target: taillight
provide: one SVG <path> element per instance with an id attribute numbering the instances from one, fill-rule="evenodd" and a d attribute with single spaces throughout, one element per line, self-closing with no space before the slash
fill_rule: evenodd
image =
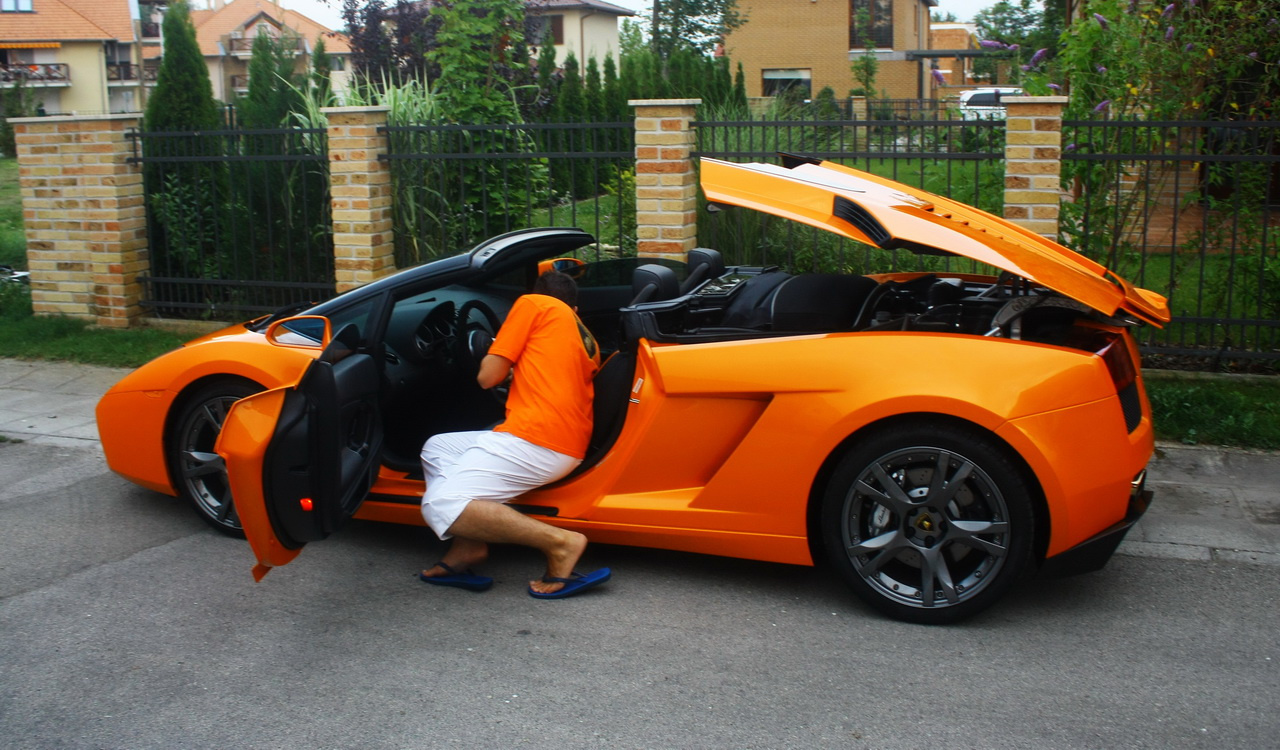
<path id="1" fill-rule="evenodd" d="M 1138 371 L 1132 354 L 1123 337 L 1114 337 L 1098 353 L 1105 363 L 1118 395 L 1127 430 L 1132 433 L 1140 424 L 1143 412 L 1142 402 L 1137 385 Z"/>
<path id="2" fill-rule="evenodd" d="M 1106 365 L 1117 391 L 1122 391 L 1137 380 L 1137 370 L 1134 364 L 1134 360 L 1123 338 L 1118 337 L 1113 339 L 1098 352 Z"/>

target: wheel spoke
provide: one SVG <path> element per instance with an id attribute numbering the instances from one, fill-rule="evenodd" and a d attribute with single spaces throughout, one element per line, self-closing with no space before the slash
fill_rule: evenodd
<path id="1" fill-rule="evenodd" d="M 926 607 L 932 607 L 936 602 L 936 586 L 941 588 L 942 593 L 948 604 L 955 604 L 959 602 L 959 595 L 952 579 L 945 555 L 943 555 L 941 546 L 921 552 L 922 564 L 921 570 L 922 582 L 921 603 Z"/>
<path id="2" fill-rule="evenodd" d="M 227 402 L 220 400 L 214 400 L 203 405 L 202 412 L 202 421 L 206 422 L 210 428 L 216 432 L 220 430 L 228 410 Z"/>
<path id="3" fill-rule="evenodd" d="M 881 499 L 883 503 L 895 511 L 901 513 L 915 504 L 902 487 L 879 465 L 875 464 L 868 468 L 880 485 L 880 489 L 871 486 L 865 479 L 858 482 L 858 487 L 864 491 Z"/>
<path id="4" fill-rule="evenodd" d="M 1008 533 L 1009 527 L 1008 523 L 1003 521 L 950 521 L 955 531 L 951 537 L 954 542 L 966 545 L 995 557 L 1004 557 L 1007 553 L 1007 546 L 981 537 L 978 535 L 1003 535 Z"/>
<path id="5" fill-rule="evenodd" d="M 899 530 L 893 530 L 849 547 L 847 551 L 853 564 L 859 575 L 866 576 L 874 575 L 887 563 L 895 557 L 897 552 L 910 544 Z M 868 561 L 864 563 L 859 560 L 863 556 L 871 556 Z"/>
<path id="6" fill-rule="evenodd" d="M 214 516 L 219 522 L 226 523 L 230 520 L 233 525 L 239 526 L 238 516 L 235 512 L 235 507 L 233 503 L 229 502 L 218 502 Z"/>
<path id="7" fill-rule="evenodd" d="M 951 476 L 946 476 L 946 468 L 953 454 L 942 453 L 930 487 L 929 496 L 930 501 L 942 505 L 949 504 L 971 475 L 975 467 L 974 463 L 966 460 Z"/>
<path id="8" fill-rule="evenodd" d="M 191 479 L 214 474 L 225 473 L 225 460 L 219 454 L 192 450 L 183 452 L 183 477 Z"/>

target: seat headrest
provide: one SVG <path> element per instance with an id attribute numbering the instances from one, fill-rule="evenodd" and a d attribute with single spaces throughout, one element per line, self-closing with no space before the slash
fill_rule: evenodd
<path id="1" fill-rule="evenodd" d="M 705 280 L 722 276 L 725 272 L 726 268 L 722 255 L 718 251 L 707 248 L 693 248 L 687 255 L 688 274 L 681 286 L 681 293 L 687 293 L 691 291 Z"/>
<path id="2" fill-rule="evenodd" d="M 632 283 L 633 305 L 645 302 L 673 299 L 680 296 L 680 284 L 674 271 L 669 267 L 656 264 L 646 264 L 634 269 Z"/>

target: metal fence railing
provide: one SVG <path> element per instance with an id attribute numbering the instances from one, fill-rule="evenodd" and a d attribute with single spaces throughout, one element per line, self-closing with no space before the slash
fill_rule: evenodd
<path id="1" fill-rule="evenodd" d="M 1169 297 L 1175 321 L 1163 331 L 1147 329 L 1146 351 L 1169 357 L 1280 361 L 1280 122 L 1190 122 L 1066 121 L 1063 130 L 1062 241 L 1136 284 Z M 230 129 L 203 133 L 135 133 L 135 160 L 144 165 L 152 264 L 144 304 L 163 315 L 227 317 L 334 294 L 325 131 L 300 129 L 256 131 Z M 394 187 L 393 215 L 397 266 L 405 267 L 465 250 L 489 236 L 528 226 L 577 225 L 596 235 L 595 257 L 634 254 L 636 239 L 634 126 L 632 122 L 562 124 L 394 126 L 384 128 Z M 1004 194 L 1004 122 L 999 120 L 896 118 L 698 121 L 695 155 L 739 161 L 775 161 L 783 151 L 831 160 L 1002 214 Z M 819 230 L 742 211 L 698 212 L 699 243 L 722 250 L 730 263 L 780 265 L 796 270 L 888 271 L 909 268 L 963 272 L 986 270 L 955 259 L 910 256 L 849 243 Z"/>
<path id="2" fill-rule="evenodd" d="M 513 229 L 535 226 L 578 226 L 597 236 L 596 254 L 633 255 L 635 251 L 634 158 L 634 126 L 632 122 L 550 124 L 407 126 L 386 126 L 394 189 L 394 217 L 397 267 L 405 267 L 465 250 L 486 238 Z"/>
<path id="3" fill-rule="evenodd" d="M 272 130 L 230 130 L 197 132 L 132 132 L 136 154 L 129 160 L 143 165 L 151 262 L 149 275 L 141 278 L 144 289 L 142 304 L 158 315 L 187 318 L 242 317 L 301 301 L 326 299 L 334 295 L 334 265 L 325 130 L 296 128 Z"/>
<path id="4" fill-rule="evenodd" d="M 776 161 L 780 151 L 833 161 L 918 187 L 996 213 L 1002 212 L 1004 167 L 1004 121 L 888 120 L 734 121 L 697 121 L 698 155 L 734 161 Z M 899 270 L 905 263 L 920 267 L 913 255 L 898 251 L 883 251 L 841 239 L 823 231 L 745 211 L 710 213 L 699 211 L 699 242 L 725 252 L 732 263 L 782 266 L 798 270 L 845 270 L 866 273 Z M 943 269 L 973 270 L 955 259 L 929 259 Z"/>
<path id="5" fill-rule="evenodd" d="M 1148 329 L 1144 343 L 1148 352 L 1166 357 L 1223 360 L 1280 359 L 1280 122 L 1183 122 L 1122 120 L 1118 121 L 1064 121 L 1063 177 L 1071 198 L 1062 205 L 1063 242 L 1099 261 L 1133 283 L 1168 296 L 1174 321 L 1163 330 Z"/>

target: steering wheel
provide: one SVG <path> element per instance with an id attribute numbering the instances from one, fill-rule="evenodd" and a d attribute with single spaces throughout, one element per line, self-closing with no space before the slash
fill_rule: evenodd
<path id="1" fill-rule="evenodd" d="M 455 326 L 455 362 L 471 374 L 477 373 L 481 362 L 486 355 L 500 326 L 500 322 L 495 312 L 483 301 L 476 299 L 465 301 L 458 309 Z M 489 390 L 500 403 L 505 403 L 508 389 L 505 383 Z M 483 320 L 477 321 L 470 320 L 472 311 L 479 312 Z"/>

